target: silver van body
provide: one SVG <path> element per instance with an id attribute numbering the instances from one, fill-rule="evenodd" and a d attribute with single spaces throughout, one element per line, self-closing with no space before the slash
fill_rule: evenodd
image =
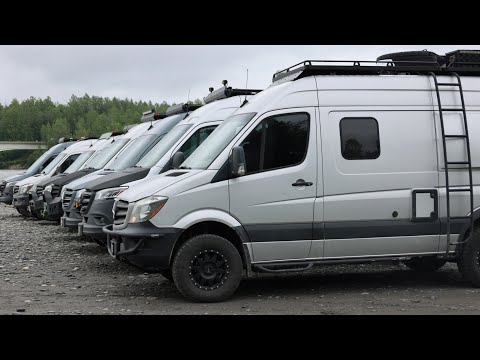
<path id="1" fill-rule="evenodd" d="M 453 256 L 458 247 L 453 244 L 464 239 L 469 228 L 470 193 L 459 191 L 450 195 L 451 217 L 450 226 L 452 243 L 447 251 L 446 220 L 447 215 L 442 131 L 434 77 L 425 75 L 333 75 L 310 76 L 274 85 L 253 97 L 222 124 L 244 118 L 247 122 L 238 121 L 237 133 L 222 149 L 215 149 L 215 132 L 184 162 L 182 170 L 174 170 L 150 179 L 148 185 L 130 188 L 118 197 L 115 208 L 116 216 L 114 226 L 103 229 L 109 236 L 109 246 L 112 254 L 162 269 L 171 269 L 179 250 L 195 235 L 210 234 L 222 236 L 234 245 L 241 256 L 248 277 L 255 271 L 275 271 L 279 266 L 306 268 L 315 263 L 354 262 L 443 256 L 448 251 Z M 271 121 L 292 127 L 291 133 L 305 142 L 304 153 L 292 154 L 292 163 L 264 152 L 265 146 L 281 150 L 292 145 L 288 141 L 274 146 L 263 140 L 259 168 L 249 173 L 249 154 L 246 149 L 246 168 L 234 176 L 228 171 L 234 147 L 250 145 L 253 131 L 264 134 L 263 127 L 273 126 Z M 480 218 L 480 77 L 461 76 L 470 138 L 472 160 L 474 219 Z M 442 107 L 458 110 L 443 113 L 445 133 L 459 135 L 446 141 L 450 162 L 465 162 L 466 154 L 460 96 L 458 86 L 452 85 L 441 90 Z M 469 182 L 467 170 L 460 165 L 449 170 L 450 188 L 463 189 Z M 154 215 L 146 221 L 138 221 L 137 203 L 148 201 L 160 204 Z M 456 84 L 457 79 L 453 76 L 438 76 L 438 82 Z M 283 165 L 269 168 L 267 163 Z M 191 292 L 187 297 L 198 299 Z"/>

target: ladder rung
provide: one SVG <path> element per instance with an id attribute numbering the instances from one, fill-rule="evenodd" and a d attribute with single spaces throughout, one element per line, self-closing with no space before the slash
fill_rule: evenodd
<path id="1" fill-rule="evenodd" d="M 471 216 L 453 216 L 455 217 L 450 217 L 450 220 L 462 220 L 471 219 Z"/>
<path id="2" fill-rule="evenodd" d="M 465 111 L 461 108 L 442 108 L 439 110 L 446 112 L 462 112 Z"/>
<path id="3" fill-rule="evenodd" d="M 444 135 L 446 139 L 447 138 L 467 138 L 467 135 Z"/>
<path id="4" fill-rule="evenodd" d="M 438 83 L 438 86 L 453 86 L 460 87 L 460 84 L 458 83 Z"/>
<path id="5" fill-rule="evenodd" d="M 457 189 L 459 188 L 455 189 L 449 189 L 446 191 L 451 192 L 470 192 L 473 190 L 470 188 Z"/>
<path id="6" fill-rule="evenodd" d="M 468 162 L 447 162 L 447 165 L 467 165 L 471 164 L 467 161 Z"/>

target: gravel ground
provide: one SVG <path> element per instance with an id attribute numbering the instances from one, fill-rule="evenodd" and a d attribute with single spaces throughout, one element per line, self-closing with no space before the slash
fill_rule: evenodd
<path id="1" fill-rule="evenodd" d="M 317 267 L 315 271 L 307 274 L 283 276 L 264 276 L 254 280 L 244 281 L 235 296 L 229 301 L 218 304 L 200 304 L 188 303 L 177 291 L 173 284 L 158 274 L 148 274 L 132 266 L 111 258 L 103 248 L 83 240 L 52 222 L 22 218 L 13 207 L 0 204 L 0 314 L 249 314 L 480 314 L 480 290 L 472 288 L 462 280 L 454 264 L 448 265 L 435 274 L 420 275 L 399 264 L 389 265 L 354 265 Z"/>

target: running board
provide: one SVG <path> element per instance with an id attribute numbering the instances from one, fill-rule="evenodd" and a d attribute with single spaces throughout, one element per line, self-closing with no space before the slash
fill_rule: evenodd
<path id="1" fill-rule="evenodd" d="M 280 273 L 301 272 L 306 271 L 310 269 L 314 266 L 314 263 L 298 263 L 296 264 L 285 264 L 263 265 L 252 265 L 252 269 L 257 272 L 268 273 Z"/>
<path id="2" fill-rule="evenodd" d="M 396 263 L 420 256 L 418 255 L 403 255 L 401 256 L 382 257 L 374 258 L 337 259 L 324 259 L 304 261 L 282 262 L 268 263 L 252 264 L 252 270 L 256 272 L 278 273 L 297 272 L 302 272 L 310 269 L 316 265 L 352 264 L 365 264 L 379 262 L 377 263 L 386 262 L 392 262 Z M 451 250 L 449 255 L 446 261 L 456 261 L 456 255 L 454 250 Z M 443 252 L 442 253 L 422 254 L 423 257 L 434 256 L 441 258 L 445 256 Z"/>

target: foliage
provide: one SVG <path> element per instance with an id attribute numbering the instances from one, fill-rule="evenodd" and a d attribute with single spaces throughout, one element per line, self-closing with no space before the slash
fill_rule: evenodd
<path id="1" fill-rule="evenodd" d="M 54 103 L 51 98 L 41 99 L 32 97 L 22 101 L 15 99 L 8 105 L 0 105 L 0 141 L 41 141 L 51 146 L 58 142 L 59 137 L 70 136 L 78 137 L 87 136 L 100 136 L 105 132 L 121 129 L 127 125 L 139 123 L 143 112 L 154 109 L 158 112 L 165 112 L 169 106 L 166 102 L 156 103 L 141 101 L 134 101 L 130 99 L 105 98 L 86 94 L 81 97 L 72 95 L 66 104 Z M 29 156 L 29 161 L 25 163 L 23 154 L 18 164 L 27 165 L 33 156 Z M 202 100 L 198 99 L 191 102 L 195 104 L 203 104 Z"/>

